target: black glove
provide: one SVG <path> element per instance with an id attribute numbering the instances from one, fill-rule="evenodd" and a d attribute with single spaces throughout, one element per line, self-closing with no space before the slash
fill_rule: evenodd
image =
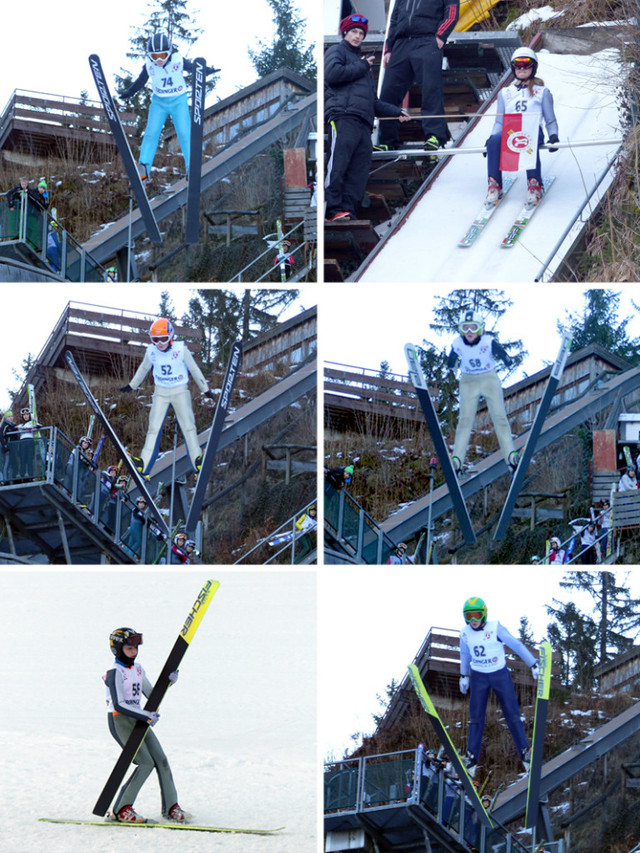
<path id="1" fill-rule="evenodd" d="M 551 146 L 552 145 L 559 142 L 559 138 L 557 134 L 552 134 L 554 135 L 549 136 L 548 142 Z M 559 149 L 556 147 L 550 147 L 547 149 L 551 152 L 555 152 Z"/>
<path id="2" fill-rule="evenodd" d="M 122 392 L 129 392 L 133 390 L 129 384 L 126 384 L 126 385 L 119 388 L 119 391 Z"/>
<path id="3" fill-rule="evenodd" d="M 205 397 L 211 400 L 215 400 L 215 396 L 212 390 L 211 391 L 210 389 L 203 393 Z"/>
<path id="4" fill-rule="evenodd" d="M 489 137 L 485 142 L 485 149 L 483 152 L 483 157 L 486 158 L 487 156 L 487 152 L 489 141 Z"/>

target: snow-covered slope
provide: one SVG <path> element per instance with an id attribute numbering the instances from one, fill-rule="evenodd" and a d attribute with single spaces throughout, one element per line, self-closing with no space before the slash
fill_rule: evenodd
<path id="1" fill-rule="evenodd" d="M 217 849 L 226 853 L 313 853 L 316 848 L 316 764 L 315 575 L 308 572 L 219 572 L 214 568 L 209 572 L 2 572 L 2 623 L 5 640 L 1 665 L 0 730 L 3 818 L 0 848 L 8 853 L 66 853 L 83 849 L 101 853 L 130 849 L 138 852 Z M 197 594 L 208 576 L 222 582 L 180 668 L 180 679 L 165 697 L 156 731 L 171 764 L 181 804 L 202 824 L 269 828 L 285 825 L 287 829 L 276 837 L 177 833 L 165 830 L 44 824 L 37 821 L 38 816 L 92 819 L 92 807 L 120 751 L 106 728 L 102 675 L 112 661 L 107 637 L 114 628 L 126 624 L 144 633 L 139 659 L 154 682 Z M 160 819 L 160 791 L 154 773 L 146 782 L 135 804 L 138 811 L 147 817 Z"/>
<path id="2" fill-rule="evenodd" d="M 363 281 L 452 282 L 516 282 L 533 281 L 567 225 L 583 203 L 615 151 L 615 145 L 541 151 L 542 173 L 557 176 L 553 187 L 517 244 L 512 249 L 502 249 L 499 244 L 521 209 L 526 191 L 526 174 L 520 173 L 515 184 L 473 246 L 465 249 L 456 246 L 481 207 L 486 190 L 486 161 L 481 154 L 461 154 L 452 156 L 441 174 L 395 234 L 391 236 L 358 278 Z M 561 55 L 540 51 L 538 73 L 553 94 L 561 142 L 620 137 L 620 125 L 617 91 L 623 70 L 617 49 L 609 49 L 589 56 Z M 492 130 L 495 113 L 490 107 L 489 114 L 483 118 L 465 140 L 464 147 L 482 147 Z"/>

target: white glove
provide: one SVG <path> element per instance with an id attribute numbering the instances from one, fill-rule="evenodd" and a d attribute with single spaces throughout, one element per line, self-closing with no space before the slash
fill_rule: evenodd
<path id="1" fill-rule="evenodd" d="M 160 717 L 159 712 L 154 711 L 150 712 L 147 712 L 148 720 L 148 724 L 152 727 L 157 723 Z"/>
<path id="2" fill-rule="evenodd" d="M 460 691 L 463 695 L 467 693 L 469 689 L 469 676 L 461 676 L 459 682 L 459 687 Z"/>
<path id="3" fill-rule="evenodd" d="M 169 681 L 172 685 L 176 683 L 178 679 L 179 675 L 179 671 L 176 670 L 169 673 L 168 677 Z"/>
<path id="4" fill-rule="evenodd" d="M 537 681 L 539 673 L 539 668 L 538 663 L 534 663 L 531 668 L 531 673 L 534 680 L 535 681 Z"/>

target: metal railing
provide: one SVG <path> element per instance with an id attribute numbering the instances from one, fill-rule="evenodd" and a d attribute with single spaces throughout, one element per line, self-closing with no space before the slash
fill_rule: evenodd
<path id="1" fill-rule="evenodd" d="M 397 545 L 344 489 L 337 490 L 325 481 L 324 504 L 324 513 L 325 523 L 351 556 L 355 557 L 357 561 L 377 565 L 384 564 L 396 549 Z"/>
<path id="2" fill-rule="evenodd" d="M 10 207 L 6 196 L 0 196 L 0 255 L 9 254 L 13 257 L 17 255 L 26 261 L 52 272 L 64 281 L 81 282 L 107 282 L 107 271 L 42 207 L 36 203 L 23 191 L 14 205 Z"/>
<path id="3" fill-rule="evenodd" d="M 317 548 L 317 529 L 300 530 L 296 525 L 299 519 L 313 507 L 318 506 L 315 498 L 270 533 L 268 537 L 259 542 L 237 560 L 234 564 L 251 562 L 260 564 L 281 563 L 295 564 L 300 563 Z"/>
<path id="4" fill-rule="evenodd" d="M 241 282 L 244 281 L 243 275 L 253 267 L 260 261 L 267 256 L 273 257 L 274 247 L 271 246 L 256 257 L 229 280 Z M 257 278 L 251 278 L 251 281 L 257 282 L 261 281 L 271 275 L 277 267 L 271 266 Z M 304 225 L 304 221 L 300 221 L 289 231 L 283 235 L 283 239 L 288 238 Z M 303 249 L 305 244 L 304 240 L 289 253 L 294 255 L 299 251 Z"/>

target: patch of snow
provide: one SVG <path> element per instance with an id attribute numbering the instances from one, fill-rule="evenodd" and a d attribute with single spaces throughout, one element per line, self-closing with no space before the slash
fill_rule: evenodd
<path id="1" fill-rule="evenodd" d="M 564 11 L 557 11 L 550 6 L 544 6 L 539 8 L 531 10 L 520 16 L 513 21 L 506 27 L 506 31 L 518 31 L 526 29 L 533 23 L 541 21 L 547 21 L 556 18 L 563 17 Z"/>

